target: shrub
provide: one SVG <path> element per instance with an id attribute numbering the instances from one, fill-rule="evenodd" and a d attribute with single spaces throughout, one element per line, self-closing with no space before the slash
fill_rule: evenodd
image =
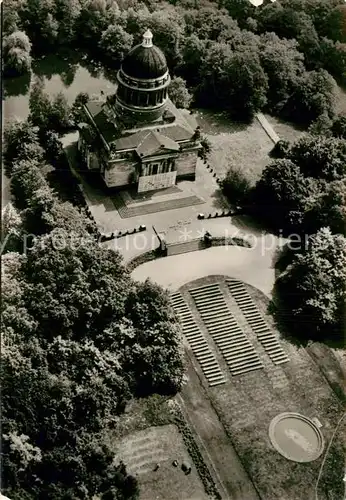
<path id="1" fill-rule="evenodd" d="M 290 142 L 286 140 L 281 139 L 275 144 L 273 148 L 270 152 L 270 156 L 273 158 L 281 159 L 286 157 L 290 147 Z"/>
<path id="2" fill-rule="evenodd" d="M 248 199 L 251 191 L 251 187 L 250 183 L 243 173 L 238 169 L 231 167 L 228 171 L 226 176 L 221 182 L 221 187 L 224 194 L 232 204 L 236 205 L 245 203 Z"/>
<path id="3" fill-rule="evenodd" d="M 207 137 L 203 136 L 200 142 L 202 148 L 199 150 L 198 155 L 201 159 L 206 160 L 207 157 L 210 152 L 212 147 L 210 142 Z"/>

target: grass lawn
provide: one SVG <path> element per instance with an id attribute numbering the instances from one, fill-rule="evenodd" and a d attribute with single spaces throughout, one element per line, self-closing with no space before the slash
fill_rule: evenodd
<path id="1" fill-rule="evenodd" d="M 335 427 L 343 411 L 342 405 L 330 387 L 320 368 L 303 347 L 288 342 L 277 332 L 281 345 L 288 355 L 290 362 L 277 366 L 271 362 L 253 333 L 233 298 L 229 294 L 228 303 L 234 316 L 255 347 L 264 365 L 264 369 L 249 373 L 236 377 L 230 377 L 224 385 L 208 390 L 208 394 L 217 413 L 245 468 L 255 484 L 260 496 L 266 500 L 299 500 L 312 498 L 323 456 L 311 463 L 298 463 L 287 460 L 274 450 L 269 439 L 268 431 L 271 420 L 277 415 L 284 412 L 297 412 L 309 418 L 317 418 L 322 424 L 321 430 L 324 436 L 327 447 Z M 247 285 L 247 289 L 271 328 L 275 331 L 274 321 L 267 313 L 269 299 L 259 291 Z M 185 286 L 199 286 L 212 281 L 210 277 Z M 222 277 L 215 277 L 215 281 L 222 281 Z"/>
<path id="2" fill-rule="evenodd" d="M 205 491 L 202 483 L 185 445 L 182 436 L 174 422 L 174 418 L 170 410 L 170 400 L 157 396 L 148 398 L 135 401 L 129 404 L 124 414 L 120 417 L 114 432 L 106 434 L 105 438 L 115 451 L 117 461 L 122 460 L 131 474 L 136 476 L 139 482 L 141 500 L 205 500 L 209 498 Z M 180 469 L 183 461 L 188 462 L 192 468 L 191 474 L 187 475 Z M 178 468 L 171 465 L 174 460 L 178 461 Z M 160 468 L 154 472 L 156 463 L 160 463 Z"/>
<path id="3" fill-rule="evenodd" d="M 230 121 L 225 113 L 214 113 L 210 111 L 202 110 L 196 110 L 195 115 L 198 123 L 201 127 L 202 131 L 208 138 L 212 145 L 212 150 L 207 160 L 219 177 L 224 177 L 230 167 L 234 167 L 238 168 L 245 173 L 251 183 L 254 184 L 259 178 L 264 168 L 270 161 L 269 153 L 273 147 L 273 143 L 256 119 L 250 125 L 238 124 Z"/>
<path id="4" fill-rule="evenodd" d="M 218 135 L 207 135 L 212 145 L 212 150 L 208 158 L 208 162 L 212 167 L 219 177 L 223 178 L 231 167 L 241 170 L 247 177 L 249 181 L 253 184 L 259 179 L 264 168 L 270 161 L 269 153 L 273 147 L 273 143 L 261 126 L 256 120 L 250 125 L 244 129 L 228 133 L 222 133 Z"/>
<path id="5" fill-rule="evenodd" d="M 302 128 L 297 126 L 297 125 L 286 122 L 276 117 L 270 115 L 264 114 L 268 121 L 271 125 L 280 138 L 281 139 L 287 140 L 291 142 L 294 142 L 306 131 Z"/>
<path id="6" fill-rule="evenodd" d="M 180 433 L 174 423 L 170 425 L 151 427 L 139 432 L 132 433 L 117 443 L 117 460 L 123 460 L 127 465 L 127 470 L 138 478 L 140 489 L 140 500 L 152 500 L 156 499 L 163 500 L 203 500 L 209 498 L 204 491 L 203 485 L 189 456 Z M 192 467 L 191 473 L 187 475 L 180 469 L 183 462 L 189 463 Z M 178 467 L 173 466 L 174 459 L 179 463 Z M 161 464 L 158 470 L 154 470 L 157 463 Z"/>
<path id="7" fill-rule="evenodd" d="M 320 479 L 318 485 L 318 496 L 319 500 L 342 500 L 345 496 L 345 485 L 343 479 L 345 474 L 346 452 L 346 417 L 345 417 L 338 428 L 327 455 L 322 470 Z"/>

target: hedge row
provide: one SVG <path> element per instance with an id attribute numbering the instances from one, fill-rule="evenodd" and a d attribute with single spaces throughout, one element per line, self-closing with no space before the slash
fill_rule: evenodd
<path id="1" fill-rule="evenodd" d="M 160 249 L 161 248 L 157 248 L 157 249 L 146 252 L 134 258 L 128 262 L 126 268 L 127 266 L 128 271 L 131 272 L 137 267 L 140 265 L 158 258 L 164 257 L 164 255 Z"/>
<path id="2" fill-rule="evenodd" d="M 206 493 L 216 500 L 221 500 L 222 498 L 199 449 L 199 448 L 181 410 L 175 406 L 174 413 L 174 420 L 183 438 L 184 443 L 191 458 L 194 464 L 202 482 Z"/>

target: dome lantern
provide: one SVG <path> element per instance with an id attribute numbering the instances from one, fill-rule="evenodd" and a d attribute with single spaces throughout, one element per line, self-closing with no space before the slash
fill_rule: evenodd
<path id="1" fill-rule="evenodd" d="M 145 33 L 144 32 L 143 37 L 142 46 L 144 47 L 148 47 L 148 48 L 153 46 L 153 41 L 152 43 L 153 36 L 152 31 L 151 33 L 150 29 L 147 29 Z"/>

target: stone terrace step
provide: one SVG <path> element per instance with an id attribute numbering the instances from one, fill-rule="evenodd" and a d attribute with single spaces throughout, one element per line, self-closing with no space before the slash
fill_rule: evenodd
<path id="1" fill-rule="evenodd" d="M 207 342 L 197 324 L 194 320 L 192 314 L 188 315 L 186 313 L 190 311 L 187 304 L 179 293 L 175 292 L 171 296 L 173 308 L 180 319 L 182 326 L 183 333 L 187 339 L 192 350 L 201 367 L 202 370 L 208 382 L 209 386 L 214 386 L 222 384 L 226 382 L 225 377 L 217 360 L 214 354 L 211 350 Z"/>
<path id="2" fill-rule="evenodd" d="M 115 194 L 111 199 L 121 218 L 127 218 L 136 217 L 140 216 L 154 213 L 164 211 L 183 208 L 196 205 L 202 204 L 205 202 L 195 195 L 169 200 L 154 203 L 142 204 L 139 206 L 126 206 L 123 200 L 119 194 Z"/>
<path id="3" fill-rule="evenodd" d="M 278 340 L 265 321 L 261 313 L 250 295 L 247 291 L 243 283 L 233 280 L 227 279 L 226 282 L 229 290 L 246 319 L 259 340 L 262 344 L 266 352 L 274 364 L 279 364 L 278 361 L 280 358 L 280 364 L 290 360 L 282 348 Z"/>
<path id="4" fill-rule="evenodd" d="M 248 338 L 240 328 L 228 307 L 218 284 L 214 284 L 188 290 L 195 302 L 198 311 L 214 341 L 223 355 L 232 375 L 239 375 L 247 371 L 257 369 L 264 368 L 257 353 Z M 217 300 L 218 312 L 216 315 L 213 306 Z"/>

